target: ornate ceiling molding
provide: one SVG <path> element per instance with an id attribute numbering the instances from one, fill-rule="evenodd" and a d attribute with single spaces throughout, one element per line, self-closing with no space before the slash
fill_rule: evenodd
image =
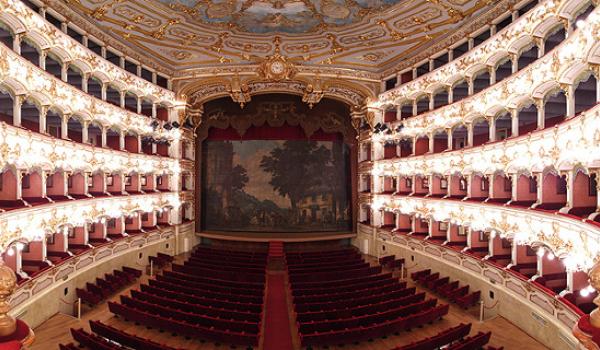
<path id="1" fill-rule="evenodd" d="M 208 25 L 194 17 L 209 10 L 201 6 L 215 7 L 217 3 L 209 1 L 197 8 L 170 8 L 159 2 L 91 0 L 68 1 L 64 0 L 43 0 L 46 4 L 70 18 L 74 23 L 127 54 L 146 63 L 146 55 L 153 56 L 150 65 L 159 64 L 159 71 L 180 72 L 201 67 L 218 67 L 224 64 L 254 64 L 275 53 L 277 46 L 275 36 L 281 37 L 281 54 L 299 65 L 340 68 L 379 73 L 403 59 L 402 64 L 415 54 L 430 55 L 435 51 L 430 49 L 433 44 L 443 48 L 489 22 L 519 1 L 515 0 L 491 1 L 487 0 L 415 1 L 401 0 L 384 11 L 364 11 L 360 13 L 360 20 L 341 26 L 332 25 L 318 26 L 319 30 L 291 34 L 284 31 L 266 34 L 241 32 L 235 23 L 222 26 L 212 23 Z M 327 11 L 331 15 L 339 15 L 352 6 L 343 3 L 331 2 L 339 11 L 324 10 L 323 6 L 314 8 L 316 12 Z M 263 7 L 273 6 L 278 21 L 285 22 L 285 15 L 270 2 L 257 2 Z M 298 6 L 312 2 L 290 1 Z M 219 16 L 224 18 L 229 15 L 220 9 Z M 280 6 L 288 6 L 288 1 Z"/>

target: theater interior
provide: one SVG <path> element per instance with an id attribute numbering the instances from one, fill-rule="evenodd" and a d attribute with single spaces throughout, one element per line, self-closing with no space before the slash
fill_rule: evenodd
<path id="1" fill-rule="evenodd" d="M 0 350 L 221 350 L 225 349 L 260 350 L 600 350 L 600 0 L 0 0 Z"/>

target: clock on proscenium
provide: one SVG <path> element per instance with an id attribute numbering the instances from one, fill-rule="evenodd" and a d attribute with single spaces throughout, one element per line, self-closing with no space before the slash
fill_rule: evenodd
<path id="1" fill-rule="evenodd" d="M 285 57 L 277 54 L 266 58 L 261 65 L 261 72 L 264 79 L 278 81 L 282 80 L 291 79 L 293 74 L 294 70 L 293 64 L 288 61 Z"/>

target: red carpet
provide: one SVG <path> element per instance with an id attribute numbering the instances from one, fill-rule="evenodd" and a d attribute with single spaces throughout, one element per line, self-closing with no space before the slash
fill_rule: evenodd
<path id="1" fill-rule="evenodd" d="M 284 273 L 277 274 L 267 273 L 267 281 L 266 312 L 264 333 L 264 350 L 293 350 L 292 339 L 290 329 L 288 310 L 285 295 Z"/>

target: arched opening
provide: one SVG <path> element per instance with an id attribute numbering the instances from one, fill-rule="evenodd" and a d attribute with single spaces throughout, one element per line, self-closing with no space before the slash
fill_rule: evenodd
<path id="1" fill-rule="evenodd" d="M 138 135 L 133 132 L 129 131 L 125 136 L 125 150 L 131 153 L 138 153 L 140 152 L 138 140 Z"/>
<path id="2" fill-rule="evenodd" d="M 0 173 L 1 178 L 0 185 L 0 209 L 6 211 L 25 207 L 26 205 L 18 194 L 17 187 L 17 176 L 14 171 L 9 169 L 6 169 Z"/>
<path id="3" fill-rule="evenodd" d="M 57 57 L 51 52 L 49 52 L 47 56 L 45 61 L 46 67 L 46 71 L 58 79 L 62 79 L 62 67 L 61 60 Z"/>
<path id="4" fill-rule="evenodd" d="M 532 277 L 537 274 L 538 270 L 538 258 L 535 250 L 532 249 L 530 245 L 516 244 L 515 242 L 514 255 L 513 260 L 510 269 L 524 276 L 528 279 Z"/>
<path id="5" fill-rule="evenodd" d="M 70 117 L 67 123 L 67 137 L 71 140 L 81 143 L 83 142 L 83 123 L 79 118 L 75 117 Z"/>
<path id="6" fill-rule="evenodd" d="M 67 196 L 67 190 L 65 182 L 66 176 L 65 171 L 58 171 L 46 177 L 46 194 L 48 198 L 55 202 L 59 202 L 69 200 Z"/>
<path id="7" fill-rule="evenodd" d="M 87 175 L 89 176 L 88 182 L 88 193 L 95 198 L 104 197 L 108 195 L 105 190 L 106 174 L 102 171 L 97 171 Z"/>
<path id="8" fill-rule="evenodd" d="M 452 150 L 459 150 L 464 148 L 467 147 L 468 130 L 467 129 L 465 125 L 460 125 L 455 127 L 452 131 Z"/>
<path id="9" fill-rule="evenodd" d="M 141 101 L 141 114 L 146 116 L 148 117 L 152 117 L 152 108 L 153 104 L 152 101 L 149 100 L 145 98 L 142 98 Z"/>
<path id="10" fill-rule="evenodd" d="M 449 101 L 449 97 L 448 93 L 446 89 L 440 89 L 440 90 L 433 94 L 434 104 L 434 109 L 435 109 L 448 105 Z"/>
<path id="11" fill-rule="evenodd" d="M 429 182 L 429 177 L 427 176 L 421 175 L 417 175 L 414 177 L 415 185 L 413 195 L 414 196 L 424 196 L 428 194 L 429 194 L 430 185 Z"/>
<path id="12" fill-rule="evenodd" d="M 468 241 L 468 252 L 480 258 L 482 258 L 490 254 L 490 246 L 489 248 L 490 240 L 490 233 L 486 231 L 479 231 L 473 230 Z M 462 226 L 459 226 L 459 233 L 462 228 L 462 232 L 466 232 L 468 229 Z"/>
<path id="13" fill-rule="evenodd" d="M 537 60 L 538 56 L 538 47 L 534 45 L 532 47 L 522 52 L 518 59 L 518 69 L 519 71 L 525 68 L 532 63 Z"/>
<path id="14" fill-rule="evenodd" d="M 474 93 L 477 93 L 481 91 L 490 86 L 490 75 L 488 70 L 484 70 L 474 75 L 473 82 L 473 89 Z"/>
<path id="15" fill-rule="evenodd" d="M 8 47 L 12 49 L 13 45 L 13 35 L 9 28 L 2 23 L 0 21 L 0 42 L 1 42 Z"/>
<path id="16" fill-rule="evenodd" d="M 46 249 L 44 249 L 44 242 L 40 241 L 33 241 L 24 245 L 24 246 L 21 252 L 21 259 L 22 271 L 26 273 L 30 277 L 34 277 L 43 271 L 50 267 L 50 266 L 46 259 Z"/>
<path id="17" fill-rule="evenodd" d="M 36 104 L 31 99 L 27 99 L 21 106 L 21 126 L 29 130 L 36 132 L 40 132 L 40 112 Z"/>
<path id="18" fill-rule="evenodd" d="M 486 118 L 479 118 L 473 122 L 473 146 L 479 146 L 488 142 L 489 142 L 489 124 Z"/>
<path id="19" fill-rule="evenodd" d="M 126 92 L 125 97 L 125 108 L 130 111 L 132 112 L 137 113 L 137 96 L 129 92 Z"/>
<path id="20" fill-rule="evenodd" d="M 409 102 L 411 101 L 404 101 L 401 105 L 401 120 L 403 120 L 409 118 L 413 116 L 413 107 L 412 103 Z"/>
<path id="21" fill-rule="evenodd" d="M 532 103 L 528 106 L 519 110 L 518 114 L 519 124 L 519 135 L 524 135 L 537 129 L 538 124 L 537 123 L 537 118 L 538 114 L 537 105 Z"/>
<path id="22" fill-rule="evenodd" d="M 565 29 L 561 24 L 554 29 L 550 32 L 551 34 L 546 37 L 544 43 L 545 54 L 549 52 L 561 43 L 566 39 L 566 31 Z"/>
<path id="23" fill-rule="evenodd" d="M 425 218 L 415 217 L 414 218 L 414 229 L 411 234 L 412 237 L 423 239 L 429 235 L 429 220 Z"/>
<path id="24" fill-rule="evenodd" d="M 433 137 L 434 138 L 433 145 L 433 153 L 439 153 L 444 151 L 448 149 L 448 134 L 446 130 L 440 129 L 435 131 L 434 130 Z"/>
<path id="25" fill-rule="evenodd" d="M 110 84 L 107 84 L 106 89 L 106 102 L 108 102 L 116 106 L 120 106 L 120 94 L 119 90 L 118 90 Z"/>
<path id="26" fill-rule="evenodd" d="M 36 46 L 31 42 L 29 38 L 26 37 L 21 40 L 21 56 L 23 57 L 33 64 L 38 67 L 40 66 L 40 55 L 38 50 Z"/>
<path id="27" fill-rule="evenodd" d="M 500 235 L 495 235 L 492 237 L 490 237 L 491 243 L 490 256 L 488 260 L 499 266 L 504 267 L 511 263 L 512 257 L 511 253 L 512 247 L 512 242 L 505 238 L 500 237 Z"/>
<path id="28" fill-rule="evenodd" d="M 83 141 L 94 146 L 102 147 L 102 129 L 101 125 L 100 125 L 95 122 L 90 122 L 88 125 L 88 139 Z"/>
<path id="29" fill-rule="evenodd" d="M 72 227 L 66 227 L 63 232 L 53 233 L 47 236 L 46 237 L 46 242 L 47 256 L 48 260 L 55 264 L 59 264 L 63 261 L 71 257 L 71 255 L 67 252 L 68 244 L 68 237 L 70 233 L 74 228 Z"/>
<path id="30" fill-rule="evenodd" d="M 493 190 L 490 191 L 490 198 L 488 198 L 486 202 L 493 203 L 506 203 L 511 200 L 512 192 L 512 182 L 511 177 L 501 173 L 498 173 L 491 176 L 493 182 L 493 186 L 489 187 Z"/>
<path id="31" fill-rule="evenodd" d="M 567 113 L 567 98 L 565 92 L 559 89 L 558 91 L 548 97 L 544 106 L 545 110 L 545 128 L 549 128 L 560 123 L 564 120 Z"/>
<path id="32" fill-rule="evenodd" d="M 463 250 L 467 245 L 467 229 L 463 226 L 456 225 L 454 224 L 448 223 L 448 239 L 446 245 L 453 249 L 458 250 Z"/>
<path id="33" fill-rule="evenodd" d="M 469 88 L 468 89 L 468 84 L 466 80 L 461 80 L 463 81 L 458 82 L 454 85 L 452 89 L 453 93 L 453 102 L 455 103 L 460 101 L 466 97 L 468 96 Z"/>
<path id="34" fill-rule="evenodd" d="M 75 199 L 84 199 L 89 198 L 87 188 L 88 188 L 88 184 L 83 173 L 79 172 L 70 174 L 67 180 L 68 195 Z"/>
<path id="35" fill-rule="evenodd" d="M 471 189 L 471 193 L 468 199 L 472 201 L 476 201 L 481 202 L 489 198 L 489 181 L 487 176 L 479 174 L 473 174 L 471 178 L 471 183 L 470 185 Z"/>
<path id="36" fill-rule="evenodd" d="M 79 90 L 83 90 L 83 74 L 80 69 L 76 66 L 72 64 L 71 63 L 68 67 L 67 74 L 67 83 L 79 89 Z"/>
<path id="37" fill-rule="evenodd" d="M 156 118 L 165 122 L 169 120 L 168 108 L 165 106 L 161 104 L 158 104 L 156 108 Z"/>
<path id="38" fill-rule="evenodd" d="M 593 2 L 588 2 L 576 13 L 578 13 L 573 23 L 577 23 L 578 21 L 587 19 L 587 18 L 591 12 L 592 13 L 595 8 Z"/>
<path id="39" fill-rule="evenodd" d="M 448 198 L 457 199 L 462 199 L 466 197 L 468 192 L 468 182 L 466 177 L 461 174 L 457 173 L 449 176 L 450 185 L 449 188 L 449 193 Z"/>
<path id="40" fill-rule="evenodd" d="M 562 261 L 552 253 L 541 247 L 536 250 L 533 248 L 529 248 L 538 253 L 539 249 L 544 249 L 544 253 L 540 260 L 540 271 L 537 272 L 540 277 L 535 279 L 535 283 L 539 283 L 548 289 L 553 291 L 558 294 L 567 289 L 567 273 L 566 268 Z"/>
<path id="41" fill-rule="evenodd" d="M 422 96 L 417 97 L 416 101 L 417 111 L 417 115 L 427 112 L 429 109 L 429 96 L 427 95 L 420 95 Z"/>
<path id="42" fill-rule="evenodd" d="M 441 198 L 447 195 L 448 195 L 448 181 L 446 176 L 442 175 L 434 175 L 433 177 L 432 175 L 432 180 L 430 186 L 430 192 L 429 196 L 432 197 L 437 198 Z"/>
<path id="43" fill-rule="evenodd" d="M 429 152 L 429 138 L 426 134 L 421 136 L 417 137 L 415 141 L 415 155 L 417 156 L 425 154 Z"/>
<path id="44" fill-rule="evenodd" d="M 512 75 L 512 61 L 508 58 L 510 57 L 506 57 L 501 60 L 496 69 L 496 83 L 497 83 L 503 80 Z"/>
<path id="45" fill-rule="evenodd" d="M 106 184 L 107 192 L 111 194 L 112 195 L 118 196 L 123 195 L 124 187 L 124 186 L 123 182 L 124 178 L 120 173 L 117 172 L 109 174 L 106 174 Z"/>
<path id="46" fill-rule="evenodd" d="M 51 109 L 47 112 L 46 119 L 46 132 L 47 134 L 56 138 L 62 138 L 62 117 L 55 109 Z"/>
<path id="47" fill-rule="evenodd" d="M 407 157 L 412 155 L 413 148 L 413 144 L 412 139 L 402 139 L 399 144 L 400 152 L 400 157 Z"/>
<path id="48" fill-rule="evenodd" d="M 512 136 L 513 133 L 512 128 L 512 114 L 506 111 L 505 112 L 496 117 L 495 124 L 495 137 L 496 141 L 501 141 L 507 138 Z"/>
<path id="49" fill-rule="evenodd" d="M 542 194 L 541 203 L 535 206 L 536 209 L 539 209 L 551 211 L 557 211 L 566 206 L 567 198 L 567 184 L 565 176 L 560 176 L 553 173 L 547 173 L 543 178 L 543 184 L 542 182 L 543 189 Z"/>
<path id="50" fill-rule="evenodd" d="M 448 230 L 448 222 L 432 221 L 430 231 L 430 235 L 427 240 L 437 244 L 442 244 L 447 240 Z"/>
<path id="51" fill-rule="evenodd" d="M 384 143 L 384 159 L 392 159 L 397 157 L 397 146 L 395 142 L 393 141 L 388 141 Z"/>
<path id="52" fill-rule="evenodd" d="M 585 219 L 597 210 L 597 183 L 596 174 L 587 175 L 582 171 L 577 171 L 573 183 L 573 191 L 571 208 L 568 212 L 569 214 L 578 216 Z"/>
<path id="53" fill-rule="evenodd" d="M 8 124 L 13 126 L 13 107 L 14 105 L 12 96 L 7 92 L 0 87 L 0 121 Z"/>
<path id="54" fill-rule="evenodd" d="M 33 173 L 24 174 L 21 179 L 21 183 L 22 197 L 27 203 L 33 206 L 43 204 L 49 203 L 49 200 L 45 196 L 43 184 L 42 177 L 41 173 L 37 172 L 31 172 Z"/>
<path id="55" fill-rule="evenodd" d="M 381 229 L 383 230 L 390 231 L 394 229 L 395 227 L 395 214 L 391 211 L 382 210 L 383 217 L 382 220 L 382 224 Z"/>
<path id="56" fill-rule="evenodd" d="M 534 176 L 529 176 L 525 174 L 520 174 L 517 179 L 517 184 L 516 195 L 510 203 L 510 205 L 522 207 L 527 208 L 531 206 L 536 203 L 537 199 L 537 178 Z"/>
<path id="57" fill-rule="evenodd" d="M 137 173 L 133 172 L 131 173 L 126 175 L 125 178 L 125 192 L 129 193 L 130 194 L 141 194 L 140 179 L 140 175 Z"/>
<path id="58" fill-rule="evenodd" d="M 102 81 L 99 79 L 93 76 L 92 75 L 88 81 L 88 94 L 93 96 L 101 100 L 102 98 Z"/>
<path id="59" fill-rule="evenodd" d="M 588 78 L 580 82 L 577 86 L 575 90 L 575 115 L 588 110 L 593 107 L 597 104 L 597 81 L 596 77 L 591 73 Z"/>
<path id="60" fill-rule="evenodd" d="M 116 150 L 120 150 L 120 132 L 115 129 L 111 127 L 106 132 L 106 146 L 111 149 Z"/>
<path id="61" fill-rule="evenodd" d="M 147 136 L 144 137 L 143 136 L 141 141 L 142 151 L 144 154 L 151 155 L 153 154 L 153 140 L 151 137 Z"/>

